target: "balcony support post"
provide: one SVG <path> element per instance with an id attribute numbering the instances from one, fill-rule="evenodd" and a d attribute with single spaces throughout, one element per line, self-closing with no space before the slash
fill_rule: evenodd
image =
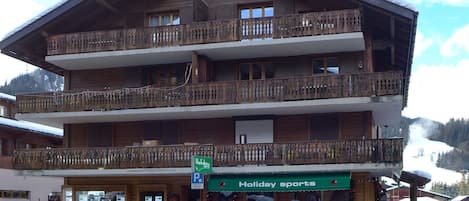
<path id="1" fill-rule="evenodd" d="M 192 64 L 191 79 L 193 84 L 198 83 L 199 79 L 198 78 L 199 62 L 198 56 L 197 52 L 193 51 L 192 54 Z"/>

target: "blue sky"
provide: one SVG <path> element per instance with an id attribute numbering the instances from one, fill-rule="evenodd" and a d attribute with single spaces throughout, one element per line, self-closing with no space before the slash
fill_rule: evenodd
<path id="1" fill-rule="evenodd" d="M 419 12 L 418 29 L 412 74 L 410 86 L 408 107 L 404 110 L 403 114 L 410 117 L 425 117 L 445 123 L 451 117 L 461 118 L 459 117 L 469 118 L 469 0 L 408 0 Z M 0 38 L 12 30 L 48 8 L 62 1 L 60 0 L 14 0 L 14 1 L 0 1 Z M 2 55 L 0 55 L 0 85 L 6 80 L 10 80 L 19 74 L 32 71 L 35 67 Z"/>

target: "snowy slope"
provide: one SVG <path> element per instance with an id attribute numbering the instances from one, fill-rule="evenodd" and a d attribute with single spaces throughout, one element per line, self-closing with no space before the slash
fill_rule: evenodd
<path id="1" fill-rule="evenodd" d="M 418 121 L 410 126 L 410 132 L 409 141 L 407 145 L 404 150 L 404 170 L 408 171 L 412 171 L 417 170 L 428 172 L 432 175 L 432 180 L 426 187 L 427 190 L 431 187 L 431 183 L 436 182 L 443 182 L 449 184 L 453 184 L 459 182 L 463 176 L 460 173 L 450 170 L 439 168 L 435 165 L 438 159 L 438 153 L 445 153 L 455 149 L 445 143 L 436 141 L 429 140 L 427 137 L 430 129 L 434 127 L 431 122 L 423 121 Z"/>

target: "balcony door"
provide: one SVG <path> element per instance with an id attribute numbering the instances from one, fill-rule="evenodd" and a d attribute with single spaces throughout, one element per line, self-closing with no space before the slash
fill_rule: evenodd
<path id="1" fill-rule="evenodd" d="M 235 130 L 236 136 L 235 140 L 236 144 L 241 144 L 243 139 L 241 138 L 245 138 L 245 144 L 262 143 L 273 143 L 273 120 L 269 119 L 270 120 L 242 120 L 236 121 Z"/>
<path id="2" fill-rule="evenodd" d="M 274 16 L 274 9 L 272 5 L 249 5 L 240 7 L 240 15 L 242 27 L 242 40 L 263 39 L 268 39 L 272 38 L 273 27 L 272 18 L 270 18 Z"/>

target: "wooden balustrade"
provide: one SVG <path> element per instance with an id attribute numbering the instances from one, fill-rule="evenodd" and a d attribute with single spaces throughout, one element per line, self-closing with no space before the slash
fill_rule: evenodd
<path id="1" fill-rule="evenodd" d="M 20 113 L 36 113 L 108 110 L 185 106 L 250 103 L 255 102 L 271 102 L 305 100 L 350 97 L 365 97 L 402 94 L 402 74 L 398 72 L 382 72 L 378 73 L 350 74 L 325 76 L 314 76 L 295 78 L 261 80 L 241 81 L 215 82 L 191 84 L 176 88 L 161 88 L 149 87 L 94 91 L 72 91 L 17 95 L 17 103 Z"/>
<path id="2" fill-rule="evenodd" d="M 255 144 L 235 145 L 165 145 L 150 147 L 121 147 L 99 148 L 65 148 L 17 150 L 14 155 L 13 168 L 20 170 L 41 170 L 64 169 L 95 169 L 99 168 L 112 169 L 190 167 L 192 155 L 197 155 L 213 157 L 215 167 L 223 167 L 245 165 L 288 165 L 311 164 L 333 164 L 356 163 L 382 163 L 395 164 L 402 163 L 403 139 L 374 139 L 372 140 L 341 140 L 313 141 L 294 143 Z"/>
<path id="3" fill-rule="evenodd" d="M 47 54 L 52 55 L 121 50 L 153 48 L 173 46 L 212 43 L 234 41 L 260 39 L 285 38 L 329 34 L 335 34 L 361 31 L 361 26 L 360 11 L 356 9 L 345 10 L 318 12 L 261 18 L 221 20 L 217 21 L 195 22 L 191 24 L 183 25 L 152 27 L 147 28 L 112 30 L 74 33 L 50 36 L 48 39 Z"/>

